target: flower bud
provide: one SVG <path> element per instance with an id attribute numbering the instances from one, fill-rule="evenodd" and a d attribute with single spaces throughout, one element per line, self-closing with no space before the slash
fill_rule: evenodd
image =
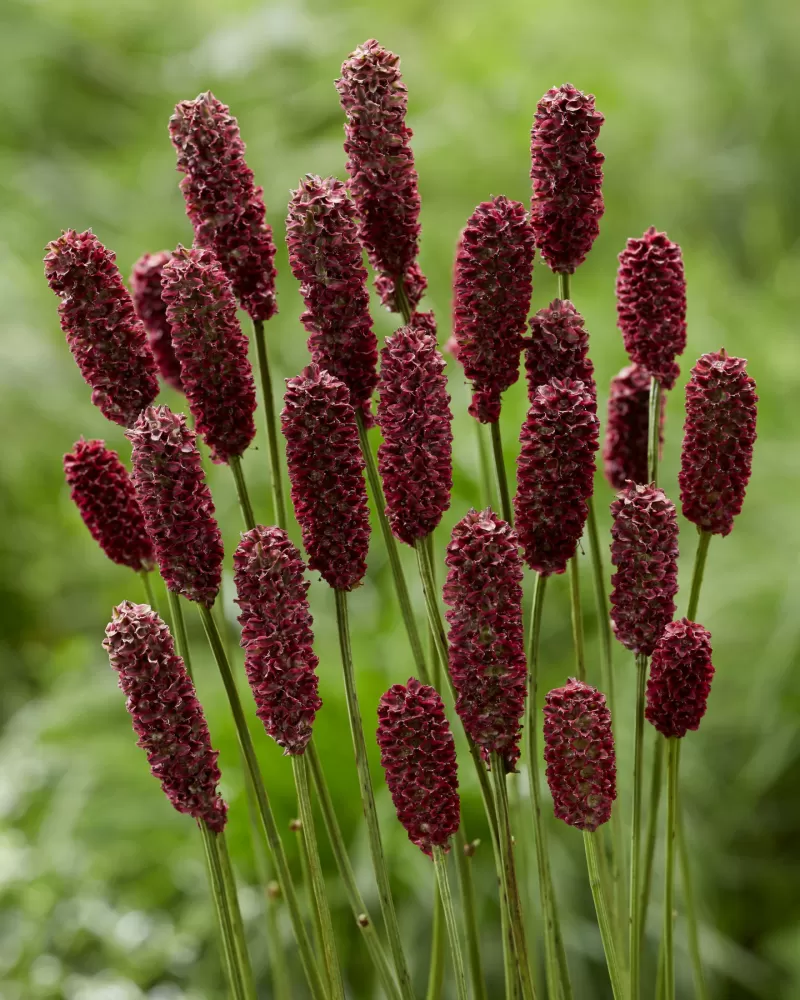
<path id="1" fill-rule="evenodd" d="M 647 686 L 647 699 L 645 716 L 661 734 L 667 737 L 683 738 L 688 730 L 697 730 L 706 710 L 714 668 L 711 661 L 711 634 L 701 625 L 684 618 L 667 625 L 653 652 Z"/>
<path id="2" fill-rule="evenodd" d="M 540 310 L 529 322 L 533 339 L 527 342 L 526 357 L 526 368 L 529 401 L 533 401 L 537 389 L 552 379 L 582 381 L 590 391 L 594 391 L 594 367 L 588 356 L 589 340 L 583 318 L 571 302 L 555 299 L 550 306 Z"/>
<path id="3" fill-rule="evenodd" d="M 649 403 L 651 378 L 648 372 L 637 364 L 622 369 L 611 381 L 608 405 L 608 416 L 603 456 L 605 476 L 611 486 L 619 491 L 629 481 L 640 484 L 647 483 L 648 477 Z M 663 445 L 663 431 L 666 393 L 662 389 L 661 396 L 659 436 L 659 453 Z"/>
<path id="4" fill-rule="evenodd" d="M 178 391 L 182 391 L 180 364 L 176 357 L 172 343 L 172 334 L 166 311 L 166 305 L 162 297 L 162 274 L 164 266 L 171 258 L 169 250 L 153 254 L 144 254 L 134 265 L 130 280 L 135 311 L 145 328 L 149 344 L 161 377 L 169 385 Z"/>

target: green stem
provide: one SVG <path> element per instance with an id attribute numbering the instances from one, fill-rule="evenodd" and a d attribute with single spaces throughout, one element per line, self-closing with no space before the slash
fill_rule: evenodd
<path id="1" fill-rule="evenodd" d="M 457 925 L 447 871 L 446 854 L 441 846 L 433 846 L 433 857 L 440 898 L 449 940 L 456 981 L 456 987 L 458 1000 L 468 1000 L 466 979 Z"/>
<path id="2" fill-rule="evenodd" d="M 253 324 L 266 422 L 272 489 L 276 520 L 278 526 L 286 530 L 288 526 L 287 513 L 284 497 L 275 408 L 263 321 L 254 320 Z"/>
<path id="3" fill-rule="evenodd" d="M 686 616 L 691 621 L 696 621 L 700 592 L 703 581 L 709 546 L 712 534 L 700 529 L 694 565 L 689 599 Z"/>
<path id="4" fill-rule="evenodd" d="M 665 742 L 657 733 L 653 756 L 647 826 L 645 840 L 642 882 L 642 897 L 640 905 L 640 940 L 644 940 L 651 892 L 653 868 L 658 826 L 658 819 L 663 781 Z"/>
<path id="5" fill-rule="evenodd" d="M 482 490 L 482 505 L 486 507 L 495 508 L 494 478 L 492 474 L 488 451 L 483 428 L 485 426 L 476 420 L 474 422 L 479 460 Z"/>
<path id="6" fill-rule="evenodd" d="M 558 289 L 558 294 L 560 299 L 566 301 L 570 301 L 570 275 L 565 273 L 557 273 Z"/>
<path id="7" fill-rule="evenodd" d="M 664 935 L 665 949 L 665 973 L 664 978 L 666 1000 L 675 1000 L 674 933 L 674 861 L 678 796 L 678 779 L 680 756 L 680 740 L 671 737 L 668 741 L 667 758 L 667 815 L 665 849 Z"/>
<path id="8" fill-rule="evenodd" d="M 640 854 L 642 803 L 644 707 L 648 659 L 645 655 L 637 655 L 637 685 L 634 734 L 633 800 L 631 831 L 629 931 L 630 993 L 631 1000 L 638 1000 L 639 994 L 641 937 L 640 932 L 641 924 L 639 911 L 641 900 L 641 883 Z"/>
<path id="9" fill-rule="evenodd" d="M 500 423 L 499 419 L 490 425 L 492 446 L 497 483 L 500 495 L 502 516 L 509 525 L 513 525 L 513 514 L 503 453 Z"/>
<path id="10" fill-rule="evenodd" d="M 142 580 L 145 592 L 147 602 L 153 611 L 158 611 L 154 591 L 152 584 L 151 572 L 146 570 L 142 570 L 138 572 Z"/>
<path id="11" fill-rule="evenodd" d="M 677 820 L 677 839 L 679 860 L 683 890 L 683 896 L 687 922 L 688 940 L 695 992 L 697 1000 L 708 1000 L 708 995 L 699 946 L 699 939 L 693 885 L 682 810 L 679 798 Z"/>
<path id="12" fill-rule="evenodd" d="M 438 883 L 434 881 L 434 903 L 431 936 L 431 947 L 428 980 L 426 992 L 426 1000 L 441 1000 L 444 983 L 444 969 L 445 937 L 446 933 L 444 912 Z"/>
<path id="13" fill-rule="evenodd" d="M 610 978 L 614 1000 L 625 1000 L 626 995 L 616 951 L 615 937 L 607 900 L 600 875 L 598 860 L 598 854 L 602 847 L 598 845 L 598 838 L 595 832 L 584 831 L 584 843 L 591 890 L 593 896 L 600 932 Z"/>
<path id="14" fill-rule="evenodd" d="M 577 551 L 571 559 L 569 565 L 570 596 L 571 617 L 577 676 L 582 681 L 586 682 L 586 675 L 584 637 L 581 600 L 579 557 Z"/>
<path id="15" fill-rule="evenodd" d="M 185 621 L 179 594 L 167 588 L 168 599 L 172 621 L 173 630 L 177 651 L 183 660 L 190 678 L 193 677 L 191 658 Z"/>
<path id="16" fill-rule="evenodd" d="M 312 885 L 308 847 L 303 834 L 303 823 L 298 817 L 289 821 L 289 829 L 296 837 L 303 893 L 306 904 L 306 918 L 310 921 L 312 940 L 315 955 L 323 977 L 326 993 L 330 994 L 331 985 L 323 950 L 321 921 L 315 899 L 314 890 Z"/>
<path id="17" fill-rule="evenodd" d="M 228 463 L 231 469 L 235 482 L 239 504 L 247 529 L 252 530 L 256 525 L 255 518 L 246 483 L 244 476 L 240 456 L 231 456 Z"/>
<path id="18" fill-rule="evenodd" d="M 405 324 L 408 324 L 411 320 L 413 311 L 405 290 L 403 276 L 394 279 L 395 291 L 395 295 L 399 310 Z"/>
<path id="19" fill-rule="evenodd" d="M 475 891 L 472 874 L 471 859 L 478 841 L 468 846 L 462 823 L 455 836 L 455 851 L 466 933 L 468 959 L 473 996 L 473 1000 L 488 1000 L 482 963 Z"/>
<path id="20" fill-rule="evenodd" d="M 240 966 L 245 995 L 250 1000 L 255 1000 L 256 996 L 254 982 L 241 912 L 239 904 L 238 891 L 224 833 L 217 836 L 216 841 L 218 847 L 223 877 L 229 901 L 235 953 Z"/>
<path id="21" fill-rule="evenodd" d="M 651 377 L 649 404 L 648 429 L 648 477 L 653 484 L 657 485 L 658 478 L 660 423 L 661 388 L 658 380 L 655 376 Z"/>

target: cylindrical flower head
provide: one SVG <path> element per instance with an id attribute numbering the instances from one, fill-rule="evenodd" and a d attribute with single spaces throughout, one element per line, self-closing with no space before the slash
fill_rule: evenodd
<path id="1" fill-rule="evenodd" d="M 640 484 L 646 483 L 648 478 L 648 461 L 649 403 L 651 378 L 648 372 L 640 366 L 634 364 L 623 369 L 611 380 L 608 407 L 608 415 L 603 455 L 605 476 L 611 486 L 619 491 L 629 481 Z M 662 389 L 661 396 L 659 437 L 659 453 L 663 445 L 663 433 L 666 394 Z"/>
<path id="2" fill-rule="evenodd" d="M 500 196 L 478 206 L 461 234 L 455 262 L 453 327 L 458 347 L 458 357 L 473 388 L 473 397 L 469 412 L 483 423 L 494 423 L 499 419 L 502 393 L 517 381 L 523 334 L 532 293 L 532 274 L 534 251 L 533 231 L 523 204 Z"/>
<path id="3" fill-rule="evenodd" d="M 444 360 L 437 348 L 434 336 L 409 327 L 403 327 L 388 338 L 382 351 L 379 387 L 378 420 L 384 439 L 378 450 L 378 463 L 387 503 L 386 511 L 393 533 L 411 546 L 434 530 L 449 506 L 452 483 L 452 420 Z"/>
<path id="4" fill-rule="evenodd" d="M 51 288 L 60 299 L 59 312 L 61 324 L 69 347 L 84 379 L 92 388 L 92 401 L 108 419 L 126 427 L 131 425 L 139 413 L 155 399 L 159 391 L 155 361 L 148 345 L 144 327 L 135 312 L 133 302 L 115 263 L 115 254 L 104 247 L 90 230 L 80 234 L 68 229 L 60 238 L 50 243 L 44 260 L 46 277 Z"/>
<path id="5" fill-rule="evenodd" d="M 665 233 L 659 233 L 651 226 L 640 239 L 630 238 L 620 256 L 616 287 L 618 322 L 626 350 L 632 360 L 658 379 L 664 389 L 672 389 L 681 370 L 674 359 L 684 351 L 686 344 L 686 285 L 680 245 L 670 241 Z"/>
<path id="6" fill-rule="evenodd" d="M 342 76 L 336 83 L 342 107 L 346 114 L 344 149 L 348 157 L 346 166 L 350 179 L 350 187 L 358 210 L 360 238 L 378 275 L 376 287 L 384 304 L 394 312 L 401 311 L 396 291 L 401 281 L 413 312 L 421 298 L 427 283 L 416 261 L 419 250 L 419 227 L 420 200 L 417 174 L 410 142 L 412 131 L 406 124 L 407 90 L 401 78 L 398 57 L 371 39 L 356 49 L 342 65 Z"/>
<path id="7" fill-rule="evenodd" d="M 546 775 L 553 800 L 556 817 L 576 828 L 592 832 L 610 819 L 612 806 L 616 796 L 616 760 L 610 713 L 604 695 L 593 687 L 572 677 L 564 687 L 552 690 L 546 695 L 544 709 L 544 756 L 547 764 Z"/>
<path id="8" fill-rule="evenodd" d="M 406 685 L 394 684 L 382 697 L 379 705 L 377 738 L 386 779 L 399 820 L 407 831 L 410 840 L 430 856 L 434 846 L 449 850 L 450 838 L 457 832 L 460 822 L 460 806 L 455 745 L 441 698 L 433 687 L 421 683 L 412 676 Z"/>
<path id="9" fill-rule="evenodd" d="M 149 606 L 125 601 L 114 609 L 103 644 L 113 669 L 117 671 L 119 686 L 125 695 L 139 746 L 145 750 L 150 767 L 175 809 L 207 824 L 210 829 L 218 833 L 224 831 L 228 808 L 218 792 L 220 773 L 217 763 L 218 753 L 212 749 L 208 727 L 193 684 L 180 657 L 176 654 L 172 637 L 165 623 Z"/>
<path id="10" fill-rule="evenodd" d="M 194 431 L 187 427 L 185 417 L 171 412 L 167 405 L 145 409 L 127 435 L 132 442 L 133 480 L 148 532 L 153 542 L 161 575 L 170 590 L 210 608 L 220 588 L 223 548 L 210 491 L 205 480 Z"/>
<path id="11" fill-rule="evenodd" d="M 63 467 L 72 498 L 92 536 L 111 560 L 139 572 L 152 570 L 154 563 L 153 546 L 148 535 L 132 481 L 116 452 L 105 447 L 104 441 L 97 440 L 85 441 L 82 437 L 75 445 L 73 451 L 64 456 Z"/>
<path id="12" fill-rule="evenodd" d="M 533 188 L 531 219 L 537 247 L 553 272 L 571 274 L 584 261 L 599 232 L 599 223 L 604 211 L 602 187 L 604 157 L 595 146 L 604 118 L 596 109 L 594 96 L 584 94 L 568 83 L 546 92 L 537 107 L 531 133 L 532 178 Z"/>
<path id="13" fill-rule="evenodd" d="M 589 339 L 582 316 L 570 301 L 555 299 L 549 306 L 540 310 L 529 322 L 532 338 L 527 344 L 525 365 L 528 384 L 528 395 L 531 403 L 535 397 L 537 388 L 553 379 L 580 381 L 594 391 L 594 367 L 588 355 Z"/>
<path id="14" fill-rule="evenodd" d="M 521 721 L 525 704 L 527 677 L 522 618 L 522 566 L 518 550 L 519 544 L 513 529 L 490 510 L 479 512 L 471 510 L 454 528 L 446 557 L 448 572 L 443 592 L 444 602 L 450 606 L 446 616 L 449 626 L 449 668 L 457 694 L 456 709 L 468 734 L 480 748 L 485 760 L 494 750 L 503 758 L 507 771 L 513 771 L 518 758 Z"/>
<path id="15" fill-rule="evenodd" d="M 271 228 L 266 222 L 263 188 L 255 186 L 253 173 L 245 161 L 245 146 L 240 136 L 238 123 L 227 106 L 218 101 L 211 92 L 205 92 L 192 101 L 178 103 L 169 125 L 170 136 L 177 153 L 177 169 L 186 175 L 180 185 L 185 199 L 187 212 L 194 229 L 196 243 L 213 251 L 231 282 L 239 305 L 256 321 L 267 321 L 276 311 L 274 255 L 275 249 Z"/>
<path id="16" fill-rule="evenodd" d="M 230 283 L 213 252 L 202 248 L 187 249 L 179 245 L 163 270 L 163 295 L 172 332 L 173 345 L 181 367 L 183 386 L 197 429 L 209 448 L 214 462 L 226 462 L 233 456 L 241 456 L 255 436 L 254 412 L 256 407 L 256 393 L 248 351 L 248 342 L 241 329 L 236 313 L 236 305 Z"/>
<path id="17" fill-rule="evenodd" d="M 162 274 L 164 266 L 171 258 L 170 251 L 162 251 L 155 254 L 144 254 L 134 265 L 130 281 L 135 310 L 147 333 L 149 344 L 162 379 L 169 385 L 178 391 L 182 391 L 180 365 L 173 349 L 171 330 L 166 311 L 166 305 L 162 297 Z"/>
<path id="18" fill-rule="evenodd" d="M 684 618 L 667 625 L 653 652 L 647 686 L 647 700 L 645 716 L 663 736 L 682 738 L 690 730 L 697 730 L 706 710 L 714 669 L 712 662 L 711 634 L 701 625 Z"/>
<path id="19" fill-rule="evenodd" d="M 631 483 L 620 492 L 610 508 L 613 517 L 612 532 L 611 562 L 616 569 L 612 579 L 611 616 L 616 636 L 625 647 L 638 654 L 650 655 L 664 630 L 674 616 L 677 586 L 678 530 L 675 507 L 662 490 L 650 485 L 638 485 Z"/>
<path id="20" fill-rule="evenodd" d="M 732 529 L 734 518 L 740 513 L 751 472 L 752 456 L 756 433 L 757 396 L 755 380 L 746 372 L 746 360 L 728 356 L 724 350 L 703 355 L 695 365 L 686 389 L 686 414 L 679 479 L 681 503 L 684 516 L 703 530 L 713 534 L 728 535 Z"/>
<path id="21" fill-rule="evenodd" d="M 360 583 L 365 573 L 370 529 L 364 474 L 365 463 L 361 452 L 355 415 L 346 386 L 318 366 L 311 365 L 299 376 L 288 380 L 281 417 L 283 433 L 287 442 L 287 461 L 293 503 L 311 569 L 318 570 L 330 587 L 349 592 Z"/>
<path id="22" fill-rule="evenodd" d="M 301 290 L 307 309 L 301 320 L 310 334 L 308 345 L 313 362 L 344 383 L 350 392 L 351 404 L 363 412 L 367 422 L 371 424 L 370 401 L 377 382 L 377 342 L 369 311 L 369 297 L 366 284 L 367 274 L 362 262 L 362 249 L 358 240 L 354 206 L 343 183 L 332 177 L 324 180 L 309 174 L 292 194 L 287 221 L 287 244 L 292 272 L 301 283 Z"/>
<path id="23" fill-rule="evenodd" d="M 545 575 L 563 573 L 575 552 L 588 516 L 588 501 L 592 494 L 599 432 L 594 388 L 577 381 L 552 379 L 537 389 L 520 434 L 521 449 L 517 462 L 517 491 L 514 501 L 516 526 L 526 563 L 533 569 Z"/>
<path id="24" fill-rule="evenodd" d="M 238 620 L 242 627 L 241 644 L 245 652 L 245 667 L 260 718 L 267 732 L 288 755 L 302 755 L 311 737 L 314 719 L 322 703 L 318 696 L 317 657 L 313 650 L 312 620 L 306 595 L 309 585 L 305 577 L 305 567 L 299 552 L 281 528 L 258 526 L 244 534 L 234 554 L 234 577 L 240 614 Z"/>

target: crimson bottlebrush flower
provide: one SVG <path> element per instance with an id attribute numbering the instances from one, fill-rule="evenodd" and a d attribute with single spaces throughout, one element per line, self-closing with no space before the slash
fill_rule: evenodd
<path id="1" fill-rule="evenodd" d="M 500 196 L 478 205 L 462 233 L 456 255 L 454 282 L 454 333 L 458 346 L 458 355 L 466 376 L 472 382 L 473 396 L 469 412 L 483 423 L 493 423 L 499 419 L 502 393 L 517 381 L 523 334 L 532 292 L 532 272 L 534 252 L 533 232 L 523 205 Z"/>
<path id="2" fill-rule="evenodd" d="M 608 407 L 608 415 L 603 455 L 605 477 L 614 489 L 622 489 L 627 481 L 642 484 L 647 482 L 648 472 L 649 401 L 651 377 L 647 371 L 635 363 L 623 369 L 611 380 Z M 659 438 L 659 453 L 663 445 L 663 432 L 666 394 L 662 389 L 661 396 Z"/>
<path id="3" fill-rule="evenodd" d="M 620 256 L 616 285 L 618 321 L 626 350 L 632 361 L 640 365 L 666 389 L 672 389 L 680 372 L 674 357 L 683 353 L 686 345 L 686 284 L 680 246 L 651 226 L 640 239 L 630 238 Z"/>
<path id="4" fill-rule="evenodd" d="M 448 851 L 450 839 L 460 826 L 460 806 L 455 745 L 441 698 L 433 687 L 421 683 L 412 676 L 406 685 L 394 684 L 381 698 L 379 706 L 377 738 L 386 779 L 399 820 L 407 831 L 410 840 L 430 856 L 435 846 Z"/>
<path id="5" fill-rule="evenodd" d="M 173 639 L 167 626 L 149 606 L 125 601 L 114 609 L 103 644 L 113 669 L 117 671 L 119 685 L 127 699 L 126 707 L 131 716 L 139 746 L 145 750 L 150 767 L 175 809 L 205 823 L 213 832 L 222 832 L 226 826 L 227 807 L 218 790 L 220 772 L 217 763 L 218 753 L 212 749 L 208 727 L 192 681 L 181 658 L 176 654 Z"/>
<path id="6" fill-rule="evenodd" d="M 594 389 L 594 367 L 588 356 L 589 339 L 582 316 L 570 301 L 555 299 L 549 306 L 540 310 L 529 322 L 533 339 L 526 341 L 525 362 L 529 400 L 533 401 L 537 388 L 553 379 L 581 381 L 590 389 Z"/>
<path id="7" fill-rule="evenodd" d="M 551 379 L 547 384 L 538 387 L 520 434 L 522 447 L 517 462 L 517 491 L 514 504 L 517 531 L 527 564 L 533 569 L 545 575 L 564 572 L 578 545 L 588 514 L 588 501 L 592 494 L 598 438 L 595 389 L 579 381 Z"/>
<path id="8" fill-rule="evenodd" d="M 238 302 L 254 321 L 267 321 L 277 310 L 275 292 L 274 243 L 271 228 L 266 222 L 263 189 L 255 185 L 253 173 L 245 161 L 245 145 L 241 139 L 237 119 L 210 91 L 177 105 L 169 125 L 170 136 L 177 153 L 177 169 L 186 175 L 180 185 L 185 199 L 187 212 L 194 229 L 196 243 L 213 251 L 231 282 Z"/>
<path id="9" fill-rule="evenodd" d="M 647 700 L 645 716 L 663 736 L 680 738 L 685 736 L 688 730 L 697 730 L 706 710 L 714 669 L 711 659 L 711 634 L 701 625 L 684 618 L 667 625 L 653 652 L 647 686 Z"/>
<path id="10" fill-rule="evenodd" d="M 583 262 L 599 232 L 599 223 L 604 211 L 602 187 L 604 157 L 595 146 L 604 118 L 596 109 L 594 96 L 584 94 L 568 83 L 546 93 L 538 103 L 531 132 L 532 179 L 533 189 L 531 219 L 537 247 L 553 272 L 571 274 Z"/>
<path id="11" fill-rule="evenodd" d="M 170 590 L 209 607 L 213 604 L 220 587 L 223 549 L 211 494 L 204 477 L 194 431 L 187 427 L 185 417 L 171 412 L 166 405 L 144 410 L 127 434 L 132 443 L 133 478 L 139 503 L 154 547 L 161 575 Z"/>
<path id="12" fill-rule="evenodd" d="M 314 719 L 322 704 L 318 696 L 317 657 L 313 650 L 312 620 L 306 595 L 309 585 L 305 578 L 305 566 L 299 552 L 281 528 L 258 526 L 244 534 L 234 554 L 234 577 L 240 614 L 238 620 L 242 627 L 241 644 L 245 652 L 245 667 L 259 717 L 268 733 L 288 755 L 302 755 L 311 737 Z"/>
<path id="13" fill-rule="evenodd" d="M 365 575 L 370 526 L 364 475 L 365 464 L 360 447 L 354 411 L 345 385 L 315 365 L 310 365 L 301 375 L 287 381 L 284 409 L 281 414 L 282 430 L 287 442 L 287 461 L 293 503 L 311 568 L 318 571 L 330 586 L 343 591 L 353 590 Z"/>
<path id="14" fill-rule="evenodd" d="M 149 344 L 161 376 L 166 383 L 178 391 L 182 391 L 180 364 L 174 353 L 171 330 L 166 311 L 166 305 L 162 297 L 162 274 L 164 266 L 171 258 L 169 250 L 153 254 L 144 254 L 134 265 L 130 280 L 135 310 L 147 333 Z"/>
<path id="15" fill-rule="evenodd" d="M 307 309 L 301 320 L 310 334 L 308 345 L 313 362 L 347 385 L 352 405 L 362 411 L 367 422 L 371 424 L 370 399 L 377 383 L 377 342 L 369 311 L 369 297 L 366 285 L 367 274 L 362 262 L 362 250 L 358 240 L 354 206 L 343 183 L 332 177 L 324 180 L 309 174 L 292 194 L 287 221 L 287 244 L 292 272 L 301 283 L 301 290 Z"/>
<path id="16" fill-rule="evenodd" d="M 136 315 L 131 297 L 125 286 L 115 262 L 115 254 L 102 245 L 90 230 L 80 234 L 68 229 L 60 238 L 48 244 L 48 252 L 44 259 L 46 277 L 51 288 L 60 299 L 59 312 L 61 325 L 72 353 L 84 379 L 92 388 L 92 401 L 108 419 L 124 426 L 130 426 L 140 412 L 155 399 L 159 391 L 155 362 L 148 345 L 144 327 Z"/>
<path id="17" fill-rule="evenodd" d="M 668 623 L 672 620 L 675 610 L 674 598 L 677 591 L 678 530 L 675 507 L 662 490 L 650 485 L 638 485 L 631 483 L 620 492 L 610 508 L 613 517 L 611 559 L 616 571 L 612 577 L 611 616 L 616 636 L 625 647 L 638 654 L 650 655 Z"/>
<path id="18" fill-rule="evenodd" d="M 434 530 L 449 506 L 452 483 L 452 420 L 444 360 L 437 349 L 434 337 L 417 329 L 403 327 L 388 338 L 382 351 L 379 387 L 378 420 L 384 439 L 378 450 L 378 463 L 386 498 L 386 511 L 393 533 L 411 546 Z"/>
<path id="19" fill-rule="evenodd" d="M 481 749 L 485 760 L 495 751 L 503 758 L 507 770 L 513 771 L 519 755 L 520 730 L 526 695 L 527 670 L 523 641 L 522 606 L 522 568 L 516 535 L 511 527 L 488 508 L 481 513 L 471 510 L 454 528 L 446 557 L 448 572 L 443 592 L 444 602 L 450 606 L 446 616 L 449 626 L 449 668 L 457 694 L 456 709 L 468 734 Z"/>
<path id="20" fill-rule="evenodd" d="M 679 481 L 683 515 L 703 530 L 713 534 L 728 535 L 732 529 L 734 518 L 740 513 L 751 472 L 752 456 L 756 433 L 757 396 L 755 380 L 746 372 L 746 360 L 728 356 L 724 349 L 717 353 L 705 354 L 697 361 L 686 389 L 686 414 Z"/>
<path id="21" fill-rule="evenodd" d="M 592 686 L 571 677 L 565 686 L 552 690 L 546 695 L 544 709 L 544 756 L 547 764 L 546 775 L 553 800 L 556 817 L 576 828 L 592 832 L 610 819 L 612 806 L 616 796 L 616 760 L 610 713 L 604 695 Z"/>
<path id="22" fill-rule="evenodd" d="M 385 306 L 395 312 L 401 311 L 397 288 L 401 284 L 413 312 L 424 292 L 427 282 L 416 261 L 419 250 L 419 227 L 420 200 L 417 174 L 410 142 L 412 131 L 406 124 L 407 90 L 399 71 L 399 58 L 372 38 L 356 49 L 342 65 L 342 77 L 335 82 L 346 118 L 344 150 L 348 156 L 346 167 L 350 180 L 350 186 L 358 211 L 360 237 L 373 267 L 379 275 L 375 285 Z"/>
<path id="23" fill-rule="evenodd" d="M 256 391 L 248 355 L 248 342 L 241 329 L 236 313 L 236 305 L 230 284 L 216 257 L 210 250 L 199 248 L 187 249 L 179 245 L 163 270 L 163 296 L 172 333 L 173 345 L 181 367 L 183 386 L 198 431 L 210 449 L 212 460 L 222 462 L 243 454 L 255 435 L 254 413 L 256 406 Z"/>
<path id="24" fill-rule="evenodd" d="M 129 474 L 116 453 L 99 440 L 85 441 L 82 437 L 75 445 L 73 451 L 64 456 L 63 467 L 72 498 L 92 536 L 111 560 L 139 572 L 152 570 L 154 563 L 153 549 Z"/>

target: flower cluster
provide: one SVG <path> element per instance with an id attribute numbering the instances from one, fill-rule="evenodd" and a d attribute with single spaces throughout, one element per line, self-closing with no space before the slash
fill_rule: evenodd
<path id="1" fill-rule="evenodd" d="M 622 489 L 628 481 L 643 484 L 647 482 L 648 474 L 649 405 L 651 376 L 643 367 L 634 364 L 623 369 L 611 380 L 608 407 L 608 416 L 603 455 L 605 477 L 614 489 Z M 663 444 L 664 404 L 666 393 L 661 390 L 659 438 L 659 452 Z"/>
<path id="2" fill-rule="evenodd" d="M 682 738 L 690 730 L 697 730 L 706 710 L 714 669 L 711 659 L 711 635 L 702 625 L 684 618 L 667 625 L 653 652 L 647 686 L 646 717 L 664 737 Z"/>
<path id="3" fill-rule="evenodd" d="M 135 263 L 130 279 L 133 301 L 136 313 L 143 324 L 147 333 L 149 344 L 161 377 L 169 385 L 178 391 L 182 390 L 180 365 L 173 348 L 171 331 L 162 294 L 162 276 L 164 265 L 172 258 L 169 250 L 153 254 L 145 254 Z"/>
<path id="4" fill-rule="evenodd" d="M 532 337 L 526 344 L 526 370 L 529 400 L 533 402 L 538 388 L 553 379 L 580 381 L 590 390 L 594 391 L 594 367 L 588 356 L 589 340 L 583 318 L 571 302 L 557 299 L 547 307 L 542 309 L 529 321 Z"/>

